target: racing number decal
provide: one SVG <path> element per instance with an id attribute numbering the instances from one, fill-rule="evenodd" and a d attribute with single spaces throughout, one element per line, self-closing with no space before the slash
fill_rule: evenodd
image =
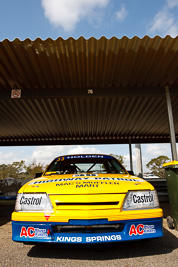
<path id="1" fill-rule="evenodd" d="M 137 235 L 143 235 L 144 233 L 144 225 L 142 224 L 140 224 L 136 226 L 134 224 L 132 225 L 131 226 L 129 232 L 129 234 L 130 236 L 139 234 Z"/>
<path id="2" fill-rule="evenodd" d="M 60 161 L 64 161 L 64 157 L 59 157 L 57 160 L 57 162 Z"/>

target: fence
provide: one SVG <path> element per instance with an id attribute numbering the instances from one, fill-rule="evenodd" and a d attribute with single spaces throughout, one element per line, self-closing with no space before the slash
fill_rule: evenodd
<path id="1" fill-rule="evenodd" d="M 22 186 L 29 181 L 31 180 L 29 179 L 6 179 L 4 180 L 0 180 L 0 199 L 2 199 L 15 198 L 17 194 L 17 193 Z"/>

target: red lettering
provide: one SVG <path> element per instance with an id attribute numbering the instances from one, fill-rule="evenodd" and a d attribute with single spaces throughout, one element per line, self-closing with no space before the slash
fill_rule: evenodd
<path id="1" fill-rule="evenodd" d="M 27 237 L 27 232 L 25 227 L 22 227 L 21 230 L 20 237 L 24 237 L 23 236 Z"/>
<path id="2" fill-rule="evenodd" d="M 136 227 L 137 232 L 139 235 L 143 235 L 144 231 L 144 225 L 142 224 L 137 225 L 137 229 Z"/>
<path id="3" fill-rule="evenodd" d="M 28 227 L 27 231 L 25 227 L 22 227 L 21 230 L 20 237 L 24 237 L 22 236 L 28 237 L 29 236 L 30 237 L 34 237 L 35 235 L 35 231 L 34 227 Z"/>
<path id="4" fill-rule="evenodd" d="M 134 235 L 140 234 L 138 235 L 143 235 L 144 233 L 144 225 L 143 224 L 139 224 L 139 226 L 138 224 L 136 228 L 135 225 L 131 225 L 129 232 L 129 234 L 131 237 L 134 233 Z"/>
<path id="5" fill-rule="evenodd" d="M 27 231 L 28 231 L 28 236 L 30 237 L 34 237 L 35 235 L 35 231 L 34 227 L 29 227 Z"/>
<path id="6" fill-rule="evenodd" d="M 137 235 L 136 228 L 135 230 L 135 225 L 131 225 L 129 233 L 130 237 L 131 236 L 134 234 L 135 235 Z"/>

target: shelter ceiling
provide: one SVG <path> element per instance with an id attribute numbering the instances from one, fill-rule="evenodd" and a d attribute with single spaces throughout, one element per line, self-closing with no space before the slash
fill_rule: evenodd
<path id="1" fill-rule="evenodd" d="M 110 39 L 102 38 L 98 40 L 92 37 L 88 41 L 82 37 L 77 40 L 70 38 L 66 40 L 59 38 L 55 40 L 48 39 L 43 41 L 39 38 L 33 41 L 29 39 L 22 41 L 16 38 L 14 41 L 4 40 L 0 44 L 0 145 L 24 145 L 49 144 L 128 143 L 130 139 L 132 143 L 161 142 L 169 142 L 169 132 L 167 111 L 164 86 L 170 86 L 176 135 L 178 139 L 178 38 L 172 38 L 168 36 L 164 38 L 156 37 L 152 39 L 146 36 L 142 40 L 137 37 L 130 39 L 126 37 L 119 39 L 114 37 Z M 21 99 L 11 99 L 11 89 L 21 89 Z"/>

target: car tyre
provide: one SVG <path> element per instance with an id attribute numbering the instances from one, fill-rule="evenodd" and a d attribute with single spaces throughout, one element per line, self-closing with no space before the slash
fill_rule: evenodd
<path id="1" fill-rule="evenodd" d="M 174 225 L 173 218 L 170 216 L 168 216 L 167 219 L 167 224 L 169 228 L 170 229 L 174 229 Z"/>

